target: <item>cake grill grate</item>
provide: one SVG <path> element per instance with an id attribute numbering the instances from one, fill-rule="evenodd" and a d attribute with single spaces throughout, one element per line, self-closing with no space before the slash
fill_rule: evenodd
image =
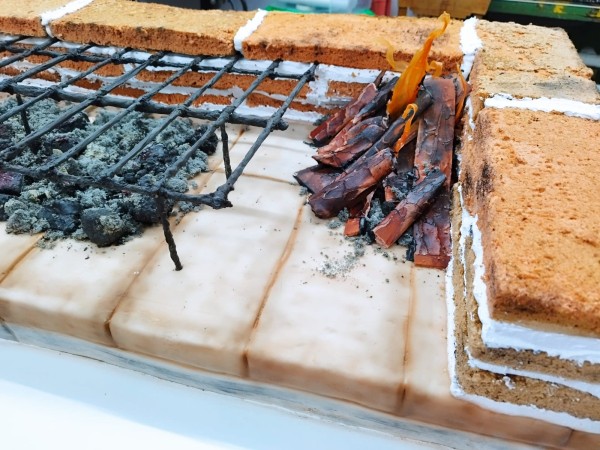
<path id="1" fill-rule="evenodd" d="M 29 46 L 19 45 L 29 43 L 28 38 L 19 36 L 5 37 L 0 46 L 5 58 L 0 61 L 0 69 L 13 67 L 31 56 L 43 57 L 47 60 L 38 64 L 28 65 L 26 69 L 0 78 L 0 91 L 16 97 L 17 105 L 0 115 L 0 126 L 11 117 L 20 116 L 26 135 L 19 141 L 0 150 L 0 171 L 16 173 L 34 180 L 46 180 L 85 188 L 96 187 L 115 192 L 130 192 L 147 196 L 155 202 L 171 257 L 178 271 L 182 268 L 168 220 L 171 206 L 176 202 L 184 201 L 196 205 L 205 205 L 217 209 L 233 206 L 227 197 L 246 167 L 261 145 L 273 130 L 285 130 L 289 125 L 281 118 L 305 84 L 313 79 L 317 64 L 311 64 L 304 73 L 294 74 L 276 72 L 281 61 L 274 61 L 265 70 L 251 70 L 235 67 L 243 58 L 239 55 L 226 59 L 224 64 L 211 66 L 212 58 L 173 55 L 166 52 L 146 53 L 129 48 L 112 49 L 91 45 L 71 45 L 61 50 L 54 45 L 60 42 L 56 38 L 37 39 Z M 160 115 L 160 121 L 148 134 L 115 163 L 94 176 L 77 176 L 58 170 L 60 165 L 82 153 L 87 146 L 133 111 Z M 150 186 L 127 182 L 118 176 L 123 167 L 150 145 L 161 132 L 178 117 L 207 120 L 206 131 L 172 163 L 166 167 L 160 177 Z M 37 166 L 26 166 L 12 161 L 27 148 L 32 148 L 45 134 L 55 131 L 67 121 L 92 106 L 118 108 L 118 113 L 102 126 L 62 153 Z M 220 133 L 225 171 L 224 182 L 212 192 L 200 194 L 181 193 L 168 188 L 167 181 L 174 176 L 215 132 Z M 267 117 L 238 113 L 237 109 L 257 88 L 266 78 L 291 78 L 295 85 L 281 106 Z M 228 105 L 207 110 L 192 105 L 226 74 L 253 75 L 255 79 L 246 90 Z M 183 102 L 171 105 L 153 101 L 153 97 L 188 73 L 208 70 L 214 74 L 206 83 L 195 88 Z M 157 70 L 165 66 L 174 72 L 170 77 L 135 99 L 110 94 L 116 89 L 145 69 Z M 230 162 L 226 124 L 240 124 L 264 128 L 237 166 L 232 168 Z M 45 99 L 70 102 L 70 106 L 51 122 L 35 130 L 30 128 L 27 117 L 28 108 Z M 27 82 L 42 72 L 51 70 L 64 61 L 92 63 L 90 67 L 71 77 L 43 85 Z M 95 91 L 79 89 L 74 84 L 110 64 L 124 65 L 123 73 L 107 82 Z"/>

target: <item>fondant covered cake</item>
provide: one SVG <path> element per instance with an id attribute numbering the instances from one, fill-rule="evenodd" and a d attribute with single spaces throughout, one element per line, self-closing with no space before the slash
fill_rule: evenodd
<path id="1" fill-rule="evenodd" d="M 159 228 L 151 227 L 141 236 L 116 247 L 100 248 L 88 242 L 64 240 L 47 250 L 36 246 L 39 236 L 6 234 L 0 224 L 0 336 L 92 357 L 191 385 L 274 404 L 346 423 L 451 446 L 506 447 L 511 441 L 559 448 L 586 448 L 600 443 L 600 398 L 599 359 L 600 287 L 600 205 L 593 186 L 599 175 L 600 97 L 590 75 L 563 30 L 473 20 L 451 22 L 443 36 L 433 44 L 431 58 L 441 61 L 444 74 L 460 66 L 472 85 L 464 117 L 452 213 L 452 260 L 447 271 L 414 267 L 399 246 L 385 251 L 358 240 L 345 240 L 334 224 L 314 217 L 291 175 L 310 164 L 312 150 L 304 141 L 313 127 L 302 122 L 268 136 L 230 194 L 234 207 L 218 211 L 206 207 L 171 222 L 184 270 L 174 271 Z M 242 106 L 253 111 L 280 105 L 292 86 L 284 74 L 304 72 L 317 61 L 315 76 L 290 106 L 310 121 L 344 105 L 385 69 L 384 80 L 394 79 L 385 55 L 390 44 L 396 60 L 409 61 L 438 23 L 433 19 L 379 18 L 357 16 L 189 11 L 123 0 L 21 2 L 18 14 L 13 3 L 0 3 L 1 46 L 22 34 L 36 38 L 15 43 L 28 50 L 52 35 L 60 39 L 51 47 L 63 51 L 91 42 L 87 54 L 114 53 L 129 45 L 141 51 L 173 52 L 162 57 L 164 64 L 143 69 L 114 95 L 138 97 L 166 80 L 178 69 L 167 65 L 207 54 L 197 69 L 157 93 L 157 102 L 179 103 L 241 53 L 245 58 L 234 63 L 251 70 L 284 58 L 277 70 Z M 232 73 L 220 79 L 197 108 L 214 108 L 230 103 L 256 79 L 251 73 Z M 195 193 L 209 192 L 225 181 L 225 166 L 219 150 L 195 179 Z M 65 62 L 26 81 L 47 87 L 83 73 L 91 64 Z M 260 132 L 252 128 L 227 124 L 232 164 L 241 160 Z M 97 90 L 125 72 L 116 63 L 81 79 L 77 89 Z M 21 74 L 48 58 L 34 54 L 0 68 L 5 78 Z"/>

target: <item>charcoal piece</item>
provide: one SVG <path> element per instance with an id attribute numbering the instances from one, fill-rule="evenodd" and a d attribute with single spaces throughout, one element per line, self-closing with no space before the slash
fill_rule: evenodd
<path id="1" fill-rule="evenodd" d="M 208 139 L 200 146 L 200 150 L 207 154 L 207 155 L 211 155 L 215 153 L 219 141 L 217 136 L 213 131 L 210 135 Z M 203 135 L 206 131 L 208 127 L 207 125 L 200 125 L 196 130 L 191 138 L 188 142 L 190 145 L 194 145 Z"/>
<path id="2" fill-rule="evenodd" d="M 384 133 L 388 126 L 387 119 L 383 117 L 378 116 L 363 120 L 347 130 L 346 136 L 343 142 L 338 145 L 331 145 L 320 148 L 313 158 L 320 163 L 332 166 L 338 168 L 344 167 L 361 155 L 373 145 Z"/>
<path id="3" fill-rule="evenodd" d="M 376 83 L 369 83 L 361 92 L 358 97 L 353 100 L 347 105 L 312 131 L 309 136 L 313 141 L 316 146 L 322 146 L 330 140 L 340 132 L 358 113 L 362 109 L 376 98 L 378 93 Z"/>
<path id="4" fill-rule="evenodd" d="M 48 228 L 52 230 L 59 231 L 66 233 L 71 233 L 76 230 L 78 225 L 78 221 L 75 215 L 61 214 L 55 214 L 52 210 L 48 208 L 43 207 L 38 211 L 37 216 L 38 220 L 45 220 L 48 224 Z"/>
<path id="5" fill-rule="evenodd" d="M 58 214 L 75 216 L 80 215 L 81 207 L 78 201 L 74 199 L 63 198 L 57 199 L 47 203 L 44 206 L 51 210 L 53 213 Z"/>
<path id="6" fill-rule="evenodd" d="M 369 116 L 377 114 L 384 109 L 391 95 L 393 89 L 399 78 L 400 77 L 395 77 L 381 86 L 380 86 L 377 94 L 375 98 L 369 103 L 364 106 L 353 120 L 355 123 Z"/>
<path id="7" fill-rule="evenodd" d="M 13 145 L 13 139 L 15 135 L 13 127 L 10 123 L 2 123 L 0 126 L 0 151 L 1 151 Z"/>
<path id="8" fill-rule="evenodd" d="M 56 134 L 44 135 L 41 139 L 41 146 L 44 150 L 46 154 L 51 155 L 54 150 L 60 150 L 61 152 L 65 152 L 80 142 L 80 139 L 75 136 L 75 135 L 67 133 Z"/>
<path id="9" fill-rule="evenodd" d="M 15 197 L 10 195 L 4 194 L 0 194 L 0 221 L 4 221 L 8 220 L 8 215 L 5 211 L 4 206 L 8 201 L 14 198 Z"/>
<path id="10" fill-rule="evenodd" d="M 0 170 L 0 194 L 17 195 L 21 193 L 23 186 L 24 179 L 23 175 L 18 173 L 12 172 L 5 172 Z"/>
<path id="11" fill-rule="evenodd" d="M 445 269 L 450 259 L 451 250 L 450 235 L 449 193 L 451 181 L 451 171 L 454 135 L 456 101 L 454 84 L 451 79 L 437 78 L 427 78 L 424 82 L 425 87 L 430 93 L 434 100 L 433 104 L 424 114 L 420 123 L 415 154 L 415 165 L 420 183 L 432 169 L 437 168 L 445 175 L 444 189 L 424 216 L 413 227 L 416 244 L 415 258 L 415 265 L 434 268 Z"/>
<path id="12" fill-rule="evenodd" d="M 86 113 L 80 112 L 73 116 L 68 119 L 59 126 L 57 127 L 57 131 L 63 133 L 67 133 L 72 131 L 76 129 L 85 129 L 88 125 L 90 123 L 89 118 Z"/>
<path id="13" fill-rule="evenodd" d="M 118 243 L 122 237 L 126 235 L 127 231 L 126 224 L 119 215 L 109 208 L 93 208 L 83 211 L 81 218 L 81 226 L 84 232 L 91 241 L 100 247 L 112 245 Z"/>
<path id="14" fill-rule="evenodd" d="M 154 224 L 159 222 L 160 218 L 158 207 L 154 199 L 144 196 L 139 196 L 132 201 L 130 205 L 129 212 L 133 219 L 141 223 L 148 224 Z"/>

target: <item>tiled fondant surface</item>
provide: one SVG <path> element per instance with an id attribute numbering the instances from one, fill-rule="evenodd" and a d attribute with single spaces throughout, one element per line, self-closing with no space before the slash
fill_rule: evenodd
<path id="1" fill-rule="evenodd" d="M 405 335 L 408 318 L 410 291 L 410 265 L 387 258 L 369 248 L 364 256 L 358 260 L 356 268 L 335 278 L 328 278 L 316 270 L 325 263 L 339 264 L 345 254 L 354 252 L 348 243 L 342 241 L 339 230 L 333 234 L 323 221 L 315 219 L 308 207 L 304 207 L 294 243 L 279 275 L 271 290 L 248 349 L 248 360 L 251 378 L 294 387 L 355 402 L 391 412 L 397 410 L 398 392 L 402 388 Z M 398 248 L 388 253 L 402 259 L 403 249 Z"/>
<path id="2" fill-rule="evenodd" d="M 85 242 L 67 241 L 59 242 L 53 250 L 33 248 L 27 255 L 0 283 L 0 316 L 8 322 L 59 332 L 108 345 L 114 344 L 105 325 L 130 284 L 143 268 L 148 258 L 162 243 L 162 230 L 156 227 L 148 230 L 142 239 L 133 239 L 120 247 L 100 248 Z"/>
<path id="3" fill-rule="evenodd" d="M 36 235 L 32 236 L 26 235 L 15 235 L 6 233 L 6 222 L 0 222 L 0 247 L 2 250 L 2 256 L 0 259 L 0 280 L 2 280 L 14 267 L 31 249 L 40 237 Z"/>
<path id="4" fill-rule="evenodd" d="M 199 213 L 186 216 L 173 232 L 184 267 L 181 272 L 175 272 L 167 252 L 158 252 L 133 285 L 113 317 L 110 327 L 117 344 L 123 348 L 164 358 L 217 372 L 243 375 L 245 370 L 242 352 L 264 298 L 266 288 L 277 270 L 279 262 L 293 228 L 296 216 L 303 200 L 298 194 L 298 188 L 290 185 L 252 177 L 242 177 L 230 197 L 235 207 L 218 211 L 207 208 Z M 221 183 L 221 174 L 216 173 L 206 187 L 212 189 L 214 183 Z"/>
<path id="5" fill-rule="evenodd" d="M 297 185 L 291 185 L 291 172 L 300 159 L 307 158 L 307 146 L 294 138 L 277 133 L 266 141 L 229 197 L 235 207 L 216 211 L 206 207 L 200 213 L 186 216 L 174 230 L 174 235 L 184 267 L 183 271 L 175 273 L 167 253 L 157 253 L 123 300 L 111 321 L 111 331 L 119 347 L 218 372 L 244 376 L 246 372 L 244 349 L 255 321 L 264 302 L 267 290 L 278 272 L 281 258 L 292 235 L 298 213 L 304 201 Z M 231 158 L 234 169 L 256 137 L 259 130 L 249 129 L 238 137 L 230 135 Z M 222 166 L 199 188 L 207 193 L 225 181 Z"/>
<path id="6" fill-rule="evenodd" d="M 438 424 L 446 427 L 467 430 L 477 433 L 491 433 L 495 436 L 510 438 L 547 445 L 561 446 L 565 444 L 571 432 L 568 428 L 549 424 L 526 418 L 498 414 L 481 408 L 476 405 L 451 396 L 449 388 L 450 382 L 446 341 L 447 317 L 444 293 L 444 273 L 433 269 L 419 269 L 414 271 L 411 283 L 413 287 L 405 362 L 405 390 L 401 415 L 415 420 Z M 489 427 L 493 422 L 493 430 Z"/>

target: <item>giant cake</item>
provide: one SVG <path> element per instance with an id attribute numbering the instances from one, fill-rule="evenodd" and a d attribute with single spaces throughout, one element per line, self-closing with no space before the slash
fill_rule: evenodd
<path id="1" fill-rule="evenodd" d="M 230 195 L 234 208 L 194 212 L 171 224 L 185 269 L 174 271 L 158 227 L 117 247 L 100 248 L 85 242 L 66 240 L 49 249 L 38 248 L 39 235 L 8 235 L 0 223 L 0 337 L 53 348 L 128 367 L 185 384 L 263 402 L 345 423 L 453 447 L 504 448 L 522 443 L 553 448 L 588 448 L 600 442 L 598 358 L 599 204 L 593 188 L 598 174 L 597 148 L 600 143 L 600 98 L 590 74 L 562 30 L 473 20 L 454 21 L 431 52 L 451 72 L 458 63 L 473 87 L 467 104 L 453 211 L 453 258 L 447 271 L 414 267 L 399 247 L 384 251 L 351 245 L 340 233 L 312 215 L 291 174 L 310 164 L 311 149 L 304 141 L 312 127 L 299 122 L 267 138 Z M 129 44 L 145 51 L 172 51 L 165 58 L 185 59 L 200 54 L 209 55 L 206 73 L 196 71 L 157 100 L 176 104 L 239 51 L 248 67 L 264 66 L 285 56 L 280 71 L 305 71 L 315 60 L 322 63 L 294 106 L 310 120 L 336 109 L 376 78 L 385 65 L 386 39 L 394 47 L 396 59 L 408 61 L 437 23 L 432 19 L 381 18 L 254 13 L 191 12 L 123 0 L 46 1 L 32 5 L 22 20 L 8 7 L 0 6 L 0 30 L 3 43 L 16 34 L 45 39 L 46 33 L 62 39 L 53 46 L 65 51 L 79 43 L 94 43 L 88 52 L 114 52 Z M 252 109 L 276 106 L 289 89 L 286 79 L 275 77 L 242 106 Z M 176 69 L 163 66 L 140 72 L 131 85 L 114 95 L 141 95 Z M 216 85 L 208 104 L 229 103 L 250 81 L 242 74 L 233 74 Z M 232 163 L 240 160 L 260 132 L 228 124 Z M 207 192 L 225 181 L 223 160 L 218 151 L 206 171 L 195 178 L 196 192 Z M 112 71 L 86 78 L 78 89 L 98 89 L 120 73 L 118 66 Z M 38 84 L 55 83 L 86 68 L 65 65 Z M 38 63 L 32 58 L 0 69 L 12 77 Z M 41 42 L 34 39 L 20 43 L 28 48 Z M 113 22 L 110 11 L 123 11 Z M 554 342 L 567 341 L 562 350 Z M 217 24 L 212 15 L 224 16 Z"/>

